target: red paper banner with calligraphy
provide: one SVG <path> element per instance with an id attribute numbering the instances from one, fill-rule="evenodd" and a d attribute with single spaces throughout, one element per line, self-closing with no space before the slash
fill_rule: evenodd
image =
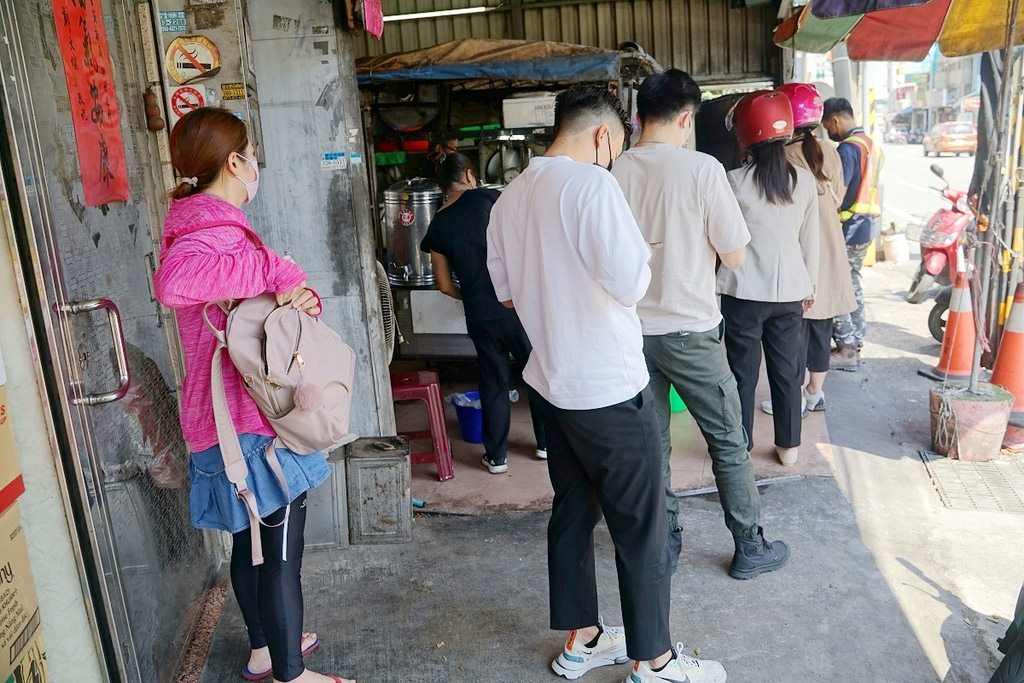
<path id="1" fill-rule="evenodd" d="M 127 201 L 130 197 L 120 118 L 100 0 L 53 0 L 55 22 L 67 84 L 82 177 L 85 205 L 96 206 L 112 202 Z"/>

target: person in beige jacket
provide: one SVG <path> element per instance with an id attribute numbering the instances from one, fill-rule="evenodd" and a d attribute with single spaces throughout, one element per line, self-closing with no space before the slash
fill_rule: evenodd
<path id="1" fill-rule="evenodd" d="M 816 88 L 811 84 L 791 83 L 778 88 L 789 97 L 793 108 L 795 136 L 785 147 L 786 157 L 793 165 L 809 170 L 815 177 L 817 185 L 820 237 L 820 256 L 817 286 L 813 306 L 804 313 L 804 326 L 807 337 L 807 369 L 810 377 L 804 389 L 804 410 L 825 411 L 826 405 L 823 388 L 830 362 L 830 347 L 834 317 L 849 313 L 857 307 L 852 284 L 847 274 L 849 269 L 842 228 L 838 212 L 845 190 L 841 160 L 834 146 L 815 138 L 814 131 L 822 122 L 823 102 Z M 762 402 L 761 409 L 772 415 L 771 400 Z"/>
<path id="2" fill-rule="evenodd" d="M 748 436 L 748 450 L 753 448 L 754 396 L 759 377 L 763 350 L 774 408 L 775 450 L 782 465 L 795 465 L 801 438 L 801 407 L 806 345 L 802 314 L 813 305 L 820 257 L 818 199 L 814 175 L 787 160 L 784 147 L 794 133 L 792 108 L 785 93 L 761 91 L 743 96 L 728 118 L 748 159 L 747 165 L 727 173 L 751 236 L 746 260 L 739 269 L 720 268 L 717 284 L 725 326 L 725 342 L 729 363 L 738 384 L 743 424 Z"/>

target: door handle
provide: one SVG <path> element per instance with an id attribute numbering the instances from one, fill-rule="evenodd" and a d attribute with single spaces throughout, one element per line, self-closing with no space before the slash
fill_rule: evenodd
<path id="1" fill-rule="evenodd" d="M 72 404 L 93 406 L 113 402 L 124 398 L 130 387 L 131 382 L 130 369 L 127 358 L 127 348 L 119 311 L 114 301 L 104 298 L 88 300 L 58 305 L 57 309 L 62 312 L 76 314 L 104 309 L 107 313 L 110 332 L 114 346 L 114 350 L 117 367 L 119 384 L 116 389 L 106 392 L 87 394 L 72 399 Z"/>

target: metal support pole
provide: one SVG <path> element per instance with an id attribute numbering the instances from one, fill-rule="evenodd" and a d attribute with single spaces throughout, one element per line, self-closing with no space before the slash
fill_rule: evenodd
<path id="1" fill-rule="evenodd" d="M 1018 21 L 1018 16 L 1021 0 L 1011 0 L 1006 19 L 1007 25 L 1004 58 L 1002 86 L 995 116 L 997 135 L 997 143 L 993 152 L 994 157 L 986 167 L 985 181 L 982 185 L 982 191 L 992 193 L 991 211 L 990 220 L 994 223 L 1002 208 L 1001 202 L 1005 199 L 1001 191 L 1005 166 L 1007 141 L 1006 135 L 1010 114 L 1011 82 L 1014 87 L 1014 95 L 1019 89 L 1019 85 L 1013 77 L 1014 63 L 1014 42 Z M 991 270 L 991 259 L 986 257 L 981 264 L 982 276 L 979 283 L 980 290 L 976 299 L 975 322 L 984 320 L 988 306 L 989 275 Z M 982 344 L 984 330 L 983 326 L 976 338 L 969 388 L 970 393 L 977 393 L 981 368 Z M 972 238 L 976 245 L 978 236 L 976 226 Z M 987 250 L 983 245 L 981 252 L 983 258 Z M 990 224 L 989 230 L 994 230 L 997 226 Z M 991 178 L 994 170 L 995 177 Z"/>
<path id="2" fill-rule="evenodd" d="M 852 101 L 853 97 L 852 82 L 850 68 L 850 63 L 845 42 L 839 42 L 832 50 L 832 64 L 835 93 L 835 97 L 840 97 Z"/>

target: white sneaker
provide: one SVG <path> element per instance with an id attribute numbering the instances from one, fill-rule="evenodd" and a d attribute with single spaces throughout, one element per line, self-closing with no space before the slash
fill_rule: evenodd
<path id="1" fill-rule="evenodd" d="M 765 413 L 769 415 L 773 415 L 772 400 L 766 400 L 761 402 L 760 409 Z M 801 401 L 801 417 L 803 418 L 807 416 L 808 412 L 808 401 L 805 395 Z M 821 396 L 823 406 L 823 393 Z M 824 411 L 824 408 L 820 409 Z"/>
<path id="2" fill-rule="evenodd" d="M 551 668 L 557 674 L 571 680 L 578 679 L 594 668 L 611 665 L 622 664 L 628 661 L 624 632 L 621 628 L 611 627 L 604 624 L 603 619 L 599 618 L 599 625 L 603 628 L 595 648 L 587 648 L 575 630 L 570 632 L 563 651 L 552 661 Z"/>
<path id="3" fill-rule="evenodd" d="M 727 674 L 721 663 L 711 660 L 700 660 L 683 654 L 684 645 L 678 642 L 676 649 L 676 657 L 663 670 L 656 672 L 651 669 L 647 662 L 635 662 L 631 672 L 623 683 L 724 683 L 727 679 Z"/>
<path id="4" fill-rule="evenodd" d="M 816 394 L 811 394 L 805 391 L 804 394 L 804 399 L 807 403 L 807 409 L 812 412 L 821 412 L 826 410 L 826 404 L 824 392 L 820 391 Z"/>
<path id="5" fill-rule="evenodd" d="M 507 462 L 496 463 L 489 456 L 485 455 L 481 459 L 483 464 L 491 474 L 501 474 L 507 472 L 509 468 L 508 467 Z"/>
<path id="6" fill-rule="evenodd" d="M 535 452 L 535 457 L 540 460 L 547 460 L 547 453 L 546 449 L 537 449 Z"/>

